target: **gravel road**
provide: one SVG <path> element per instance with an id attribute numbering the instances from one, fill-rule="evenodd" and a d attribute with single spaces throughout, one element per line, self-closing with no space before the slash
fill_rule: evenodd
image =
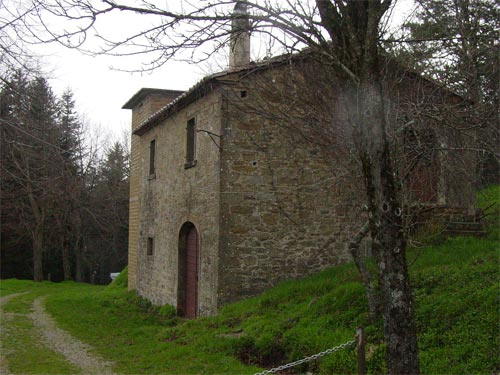
<path id="1" fill-rule="evenodd" d="M 28 316 L 33 320 L 35 331 L 33 337 L 40 337 L 42 344 L 54 351 L 63 355 L 67 361 L 80 368 L 84 375 L 90 374 L 101 375 L 113 375 L 111 368 L 114 363 L 106 361 L 90 352 L 92 347 L 71 336 L 68 332 L 58 327 L 53 318 L 45 311 L 44 304 L 45 297 L 40 297 L 34 300 L 32 311 Z M 7 296 L 0 298 L 0 307 L 12 299 L 22 294 L 12 294 Z M 2 359 L 0 367 L 0 374 L 10 374 L 7 368 L 6 362 Z M 5 319 L 7 314 L 3 314 Z M 4 324 L 9 322 L 4 320 Z"/>

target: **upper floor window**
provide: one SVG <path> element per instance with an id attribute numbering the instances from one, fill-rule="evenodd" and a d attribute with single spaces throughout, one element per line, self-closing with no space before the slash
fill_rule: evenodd
<path id="1" fill-rule="evenodd" d="M 149 168 L 149 176 L 150 178 L 154 178 L 155 176 L 155 164 L 156 144 L 156 140 L 152 139 L 150 143 L 150 149 Z"/>
<path id="2" fill-rule="evenodd" d="M 193 118 L 187 122 L 186 133 L 186 161 L 185 168 L 190 168 L 196 165 L 195 153 L 196 155 L 196 126 L 195 119 Z"/>

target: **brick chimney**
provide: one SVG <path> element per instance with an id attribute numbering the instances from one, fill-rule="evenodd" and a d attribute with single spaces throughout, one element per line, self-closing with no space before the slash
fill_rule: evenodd
<path id="1" fill-rule="evenodd" d="M 230 41 L 229 69 L 232 70 L 247 66 L 250 62 L 250 23 L 246 4 L 239 1 L 237 1 L 234 8 Z"/>

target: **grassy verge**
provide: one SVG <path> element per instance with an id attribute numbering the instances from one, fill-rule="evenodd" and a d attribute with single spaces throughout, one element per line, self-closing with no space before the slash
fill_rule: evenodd
<path id="1" fill-rule="evenodd" d="M 481 190 L 477 195 L 477 203 L 478 207 L 484 210 L 485 218 L 486 223 L 488 231 L 488 238 L 495 240 L 500 240 L 500 185 L 493 185 Z"/>
<path id="2" fill-rule="evenodd" d="M 105 288 L 71 283 L 40 285 L 48 295 L 47 308 L 61 326 L 92 346 L 105 358 L 117 363 L 116 371 L 122 373 L 250 374 L 259 370 L 259 366 L 270 366 L 298 359 L 352 339 L 356 326 L 365 326 L 368 337 L 368 369 L 370 373 L 384 372 L 384 345 L 379 324 L 369 324 L 363 287 L 353 265 L 348 264 L 329 269 L 302 280 L 286 282 L 257 297 L 224 307 L 218 316 L 190 321 L 176 318 L 169 308 L 157 309 L 132 293 L 127 292 L 122 279 Z M 491 218 L 489 237 L 481 238 L 451 238 L 436 246 L 410 250 L 408 256 L 415 296 L 421 367 L 422 373 L 467 373 L 473 374 L 496 373 L 500 370 L 498 346 L 499 329 L 498 318 L 499 295 L 498 216 Z M 355 354 L 351 348 L 328 356 L 297 368 L 298 372 L 310 371 L 321 374 L 356 372 Z M 22 287 L 13 280 L 2 282 L 2 289 L 18 291 L 36 287 L 27 281 Z M 488 204 L 499 196 L 500 190 L 496 186 L 480 204 Z"/>
<path id="3" fill-rule="evenodd" d="M 123 373 L 144 373 L 148 374 L 159 373 L 254 373 L 258 368 L 244 365 L 235 358 L 220 350 L 212 350 L 202 345 L 196 340 L 192 341 L 187 337 L 177 341 L 165 336 L 164 331 L 172 326 L 190 326 L 193 322 L 179 320 L 169 313 L 165 316 L 160 313 L 160 309 L 152 307 L 149 303 L 124 289 L 110 287 L 98 292 L 92 289 L 66 289 L 59 291 L 57 295 L 51 295 L 47 302 L 47 310 L 55 317 L 59 324 L 77 337 L 90 344 L 107 359 L 114 361 L 117 365 L 114 370 Z M 191 333 L 196 336 L 196 332 Z"/>
<path id="4" fill-rule="evenodd" d="M 18 374 L 78 374 L 80 370 L 69 363 L 60 355 L 48 349 L 44 346 L 36 335 L 33 335 L 34 329 L 31 317 L 23 316 L 8 318 L 7 322 L 3 317 L 1 338 L 2 344 L 2 354 L 7 360 L 7 364 L 9 369 L 9 373 Z"/>
<path id="5" fill-rule="evenodd" d="M 40 295 L 45 295 L 48 291 L 57 289 L 56 285 L 49 283 L 42 283 L 36 284 L 30 281 L 18 280 L 9 280 L 1 283 L 2 296 L 16 293 L 29 292 L 11 299 L 6 305 L 2 307 L 0 340 L 2 351 L 2 359 L 8 367 L 9 373 L 16 374 L 76 374 L 80 373 L 78 369 L 66 361 L 63 356 L 48 349 L 42 341 L 38 332 L 35 328 L 30 316 L 33 300 Z"/>

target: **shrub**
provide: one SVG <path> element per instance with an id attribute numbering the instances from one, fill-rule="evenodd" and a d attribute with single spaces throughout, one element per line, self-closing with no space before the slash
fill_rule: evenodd
<path id="1" fill-rule="evenodd" d="M 158 308 L 158 313 L 161 317 L 169 319 L 174 318 L 176 315 L 176 309 L 174 306 L 166 304 L 167 305 L 162 306 Z"/>
<path id="2" fill-rule="evenodd" d="M 119 288 L 126 289 L 128 286 L 128 266 L 126 266 L 109 286 L 111 288 Z"/>

